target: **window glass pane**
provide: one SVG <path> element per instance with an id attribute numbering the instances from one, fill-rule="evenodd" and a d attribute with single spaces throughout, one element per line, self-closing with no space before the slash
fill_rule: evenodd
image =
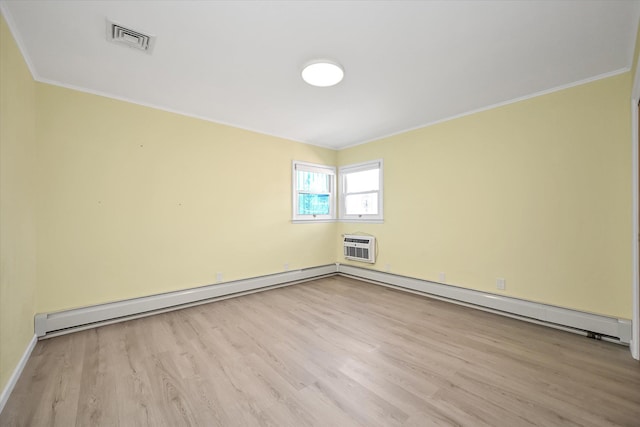
<path id="1" fill-rule="evenodd" d="M 362 192 L 369 191 L 375 191 L 379 190 L 379 169 L 372 169 L 363 171 L 345 174 L 346 189 L 346 193 Z"/>
<path id="2" fill-rule="evenodd" d="M 345 198 L 345 210 L 347 215 L 373 215 L 378 214 L 378 193 L 368 193 L 366 194 L 359 194 L 347 195 Z"/>
<path id="3" fill-rule="evenodd" d="M 330 175 L 322 173 L 297 170 L 297 187 L 298 191 L 325 193 L 330 193 Z"/>
<path id="4" fill-rule="evenodd" d="M 330 194 L 298 194 L 298 215 L 330 215 Z"/>

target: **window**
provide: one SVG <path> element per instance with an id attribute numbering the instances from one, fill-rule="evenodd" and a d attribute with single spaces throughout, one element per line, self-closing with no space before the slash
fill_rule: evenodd
<path id="1" fill-rule="evenodd" d="M 382 222 L 383 218 L 383 204 L 382 181 L 383 177 L 382 164 L 382 160 L 375 160 L 377 161 L 345 166 L 341 167 L 339 171 L 340 179 L 340 219 L 344 220 Z"/>
<path id="2" fill-rule="evenodd" d="M 335 167 L 293 161 L 293 175 L 292 179 L 293 187 L 293 221 L 323 221 L 335 219 Z"/>

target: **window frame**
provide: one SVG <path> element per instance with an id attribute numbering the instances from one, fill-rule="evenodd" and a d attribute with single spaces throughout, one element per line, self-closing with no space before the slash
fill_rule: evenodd
<path id="1" fill-rule="evenodd" d="M 339 220 L 342 222 L 357 222 L 382 223 L 384 219 L 383 204 L 383 159 L 376 160 L 341 166 L 338 171 L 339 181 Z M 350 193 L 346 193 L 346 176 L 351 173 L 360 172 L 374 169 L 379 169 L 379 186 L 377 191 L 378 195 L 378 214 L 364 214 L 350 215 L 346 214 L 346 203 L 345 205 L 346 196 Z"/>
<path id="2" fill-rule="evenodd" d="M 336 221 L 336 167 L 293 160 L 292 165 L 292 223 L 331 222 Z M 297 172 L 298 170 L 323 173 L 327 174 L 330 180 L 329 187 L 329 215 L 310 215 L 298 214 L 298 197 L 301 192 L 298 188 Z M 325 193 L 302 192 L 313 194 L 327 194 Z"/>

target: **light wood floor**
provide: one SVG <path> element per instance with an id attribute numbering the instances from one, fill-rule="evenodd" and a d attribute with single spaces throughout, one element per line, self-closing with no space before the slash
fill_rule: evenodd
<path id="1" fill-rule="evenodd" d="M 334 277 L 39 341 L 0 419 L 0 426 L 184 426 L 450 426 L 640 426 L 640 364 L 631 358 L 628 348 L 345 278 Z"/>

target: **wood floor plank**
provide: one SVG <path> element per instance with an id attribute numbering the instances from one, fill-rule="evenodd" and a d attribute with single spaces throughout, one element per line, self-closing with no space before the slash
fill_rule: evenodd
<path id="1" fill-rule="evenodd" d="M 15 414 L 16 425 L 66 426 L 75 424 L 75 414 L 78 403 L 80 388 L 78 380 L 83 368 L 82 361 L 84 342 L 83 337 L 68 335 L 58 342 L 46 343 L 28 362 L 31 380 L 33 384 L 28 390 L 19 390 L 12 395 L 11 399 L 20 399 L 29 403 L 29 411 L 24 414 L 25 419 L 24 424 L 20 419 L 19 414 Z M 4 425 L 2 418 L 6 410 L 0 416 L 0 425 Z M 11 411 L 8 416 L 12 416 Z"/>
<path id="2" fill-rule="evenodd" d="M 355 426 L 517 426 L 640 426 L 640 363 L 631 359 L 628 348 L 435 300 L 342 277 L 333 277 L 93 329 L 38 342 L 0 418 L 0 426 Z"/>
<path id="3" fill-rule="evenodd" d="M 568 399 L 569 395 L 550 393 L 550 387 L 532 387 L 530 383 L 521 383 L 519 387 L 513 384 L 514 382 L 495 381 L 500 377 L 494 376 L 490 378 L 476 371 L 464 371 L 457 373 L 453 383 L 460 385 L 468 395 L 470 400 L 476 401 L 483 407 L 496 407 L 503 408 L 512 413 L 517 410 L 517 415 L 526 421 L 528 425 L 543 422 L 547 425 L 566 425 L 607 426 L 612 425 L 605 419 L 598 414 L 585 414 L 579 401 Z M 437 398 L 447 398 L 446 393 L 436 395 Z M 537 393 L 530 392 L 537 389 Z"/>

